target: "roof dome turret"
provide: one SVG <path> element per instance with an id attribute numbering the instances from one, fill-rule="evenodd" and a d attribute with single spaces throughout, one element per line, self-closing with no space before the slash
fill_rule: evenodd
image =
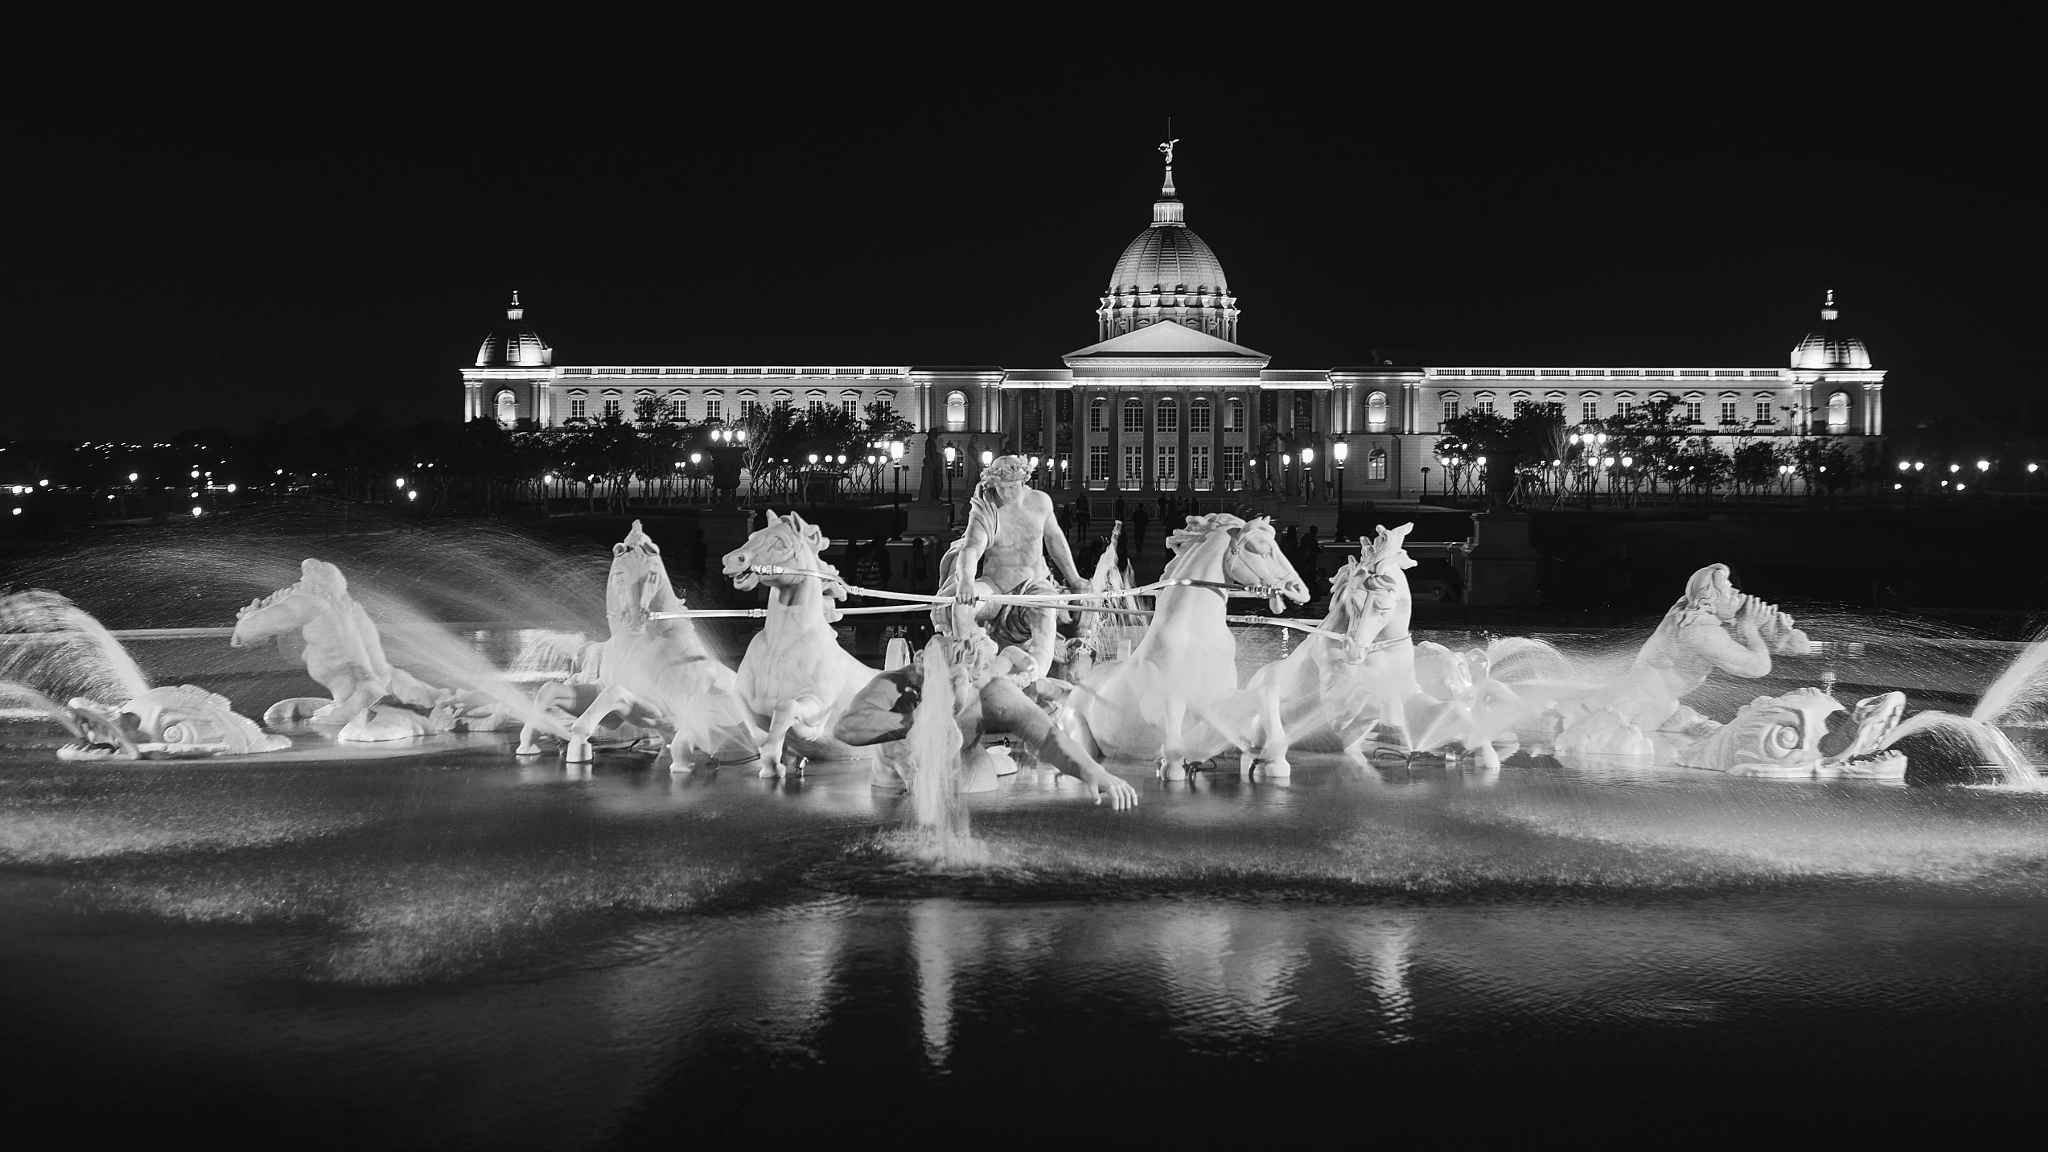
<path id="1" fill-rule="evenodd" d="M 1108 339 L 1166 319 L 1231 342 L 1235 341 L 1238 310 L 1219 261 L 1208 245 L 1185 224 L 1183 203 L 1177 198 L 1172 165 L 1175 140 L 1159 146 L 1166 158 L 1165 178 L 1159 198 L 1154 202 L 1152 224 L 1128 245 L 1114 267 L 1111 280 L 1098 309 L 1099 339 Z"/>
<path id="2" fill-rule="evenodd" d="M 506 318 L 481 345 L 476 362 L 476 367 L 546 367 L 552 365 L 552 350 L 524 319 L 524 312 L 515 290 L 506 311 Z"/>
<path id="3" fill-rule="evenodd" d="M 1821 324 L 1806 336 L 1791 353 L 1790 366 L 1795 370 L 1824 371 L 1865 371 L 1872 367 L 1871 357 L 1862 341 L 1848 332 L 1839 319 L 1839 312 L 1833 299 L 1834 291 L 1828 289 L 1821 314 Z"/>

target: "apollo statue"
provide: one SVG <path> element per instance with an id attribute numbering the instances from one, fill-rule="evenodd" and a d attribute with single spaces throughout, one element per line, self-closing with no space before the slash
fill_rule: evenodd
<path id="1" fill-rule="evenodd" d="M 939 594 L 943 602 L 933 610 L 934 627 L 957 641 L 985 627 L 999 648 L 1019 646 L 1031 656 L 1034 680 L 1049 675 L 1057 644 L 1057 609 L 994 605 L 982 599 L 992 595 L 1037 595 L 1062 593 L 1046 561 L 1049 554 L 1068 590 L 1087 593 L 1092 587 L 1078 571 L 1048 494 L 1025 486 L 1032 469 L 1024 457 L 1006 454 L 986 466 L 971 499 L 966 530 L 941 560 Z"/>

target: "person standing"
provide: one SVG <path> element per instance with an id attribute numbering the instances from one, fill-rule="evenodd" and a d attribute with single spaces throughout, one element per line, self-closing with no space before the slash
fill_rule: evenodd
<path id="1" fill-rule="evenodd" d="M 1149 517 L 1144 505 L 1140 504 L 1135 510 L 1132 519 L 1133 535 L 1131 549 L 1132 554 L 1142 551 Z"/>

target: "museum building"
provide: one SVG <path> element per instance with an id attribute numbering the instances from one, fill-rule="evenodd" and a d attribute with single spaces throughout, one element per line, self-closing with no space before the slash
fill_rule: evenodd
<path id="1" fill-rule="evenodd" d="M 1619 416 L 1655 401 L 1672 400 L 1674 417 L 1699 435 L 1720 439 L 1821 434 L 1865 440 L 1883 435 L 1882 380 L 1863 343 L 1845 329 L 1830 291 L 1816 327 L 1793 349 L 1786 367 L 1352 366 L 1313 370 L 1271 369 L 1269 355 L 1239 343 L 1240 308 L 1215 252 L 1187 225 L 1168 153 L 1165 179 L 1148 226 L 1123 250 L 1096 311 L 1098 342 L 1065 354 L 1062 368 L 884 365 L 562 366 L 526 319 L 517 295 L 463 377 L 465 418 L 546 427 L 613 416 L 631 421 L 640 400 L 651 397 L 674 420 L 735 420 L 762 406 L 842 407 L 857 414 L 876 401 L 899 410 L 919 433 L 929 433 L 929 459 L 954 446 L 959 476 L 971 480 L 983 451 L 1020 453 L 1043 460 L 1046 487 L 1128 491 L 1294 490 L 1311 468 L 1320 498 L 1334 479 L 1334 445 L 1346 445 L 1345 489 L 1354 500 L 1405 499 L 1427 494 L 1440 424 L 1465 412 L 1514 413 L 1531 404 L 1556 403 L 1572 425 Z M 918 490 L 925 452 L 912 451 L 904 486 Z"/>

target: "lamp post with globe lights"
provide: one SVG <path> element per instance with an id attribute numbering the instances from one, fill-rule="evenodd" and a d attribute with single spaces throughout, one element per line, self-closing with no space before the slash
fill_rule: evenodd
<path id="1" fill-rule="evenodd" d="M 1335 537 L 1341 540 L 1343 536 L 1344 490 L 1344 479 L 1346 462 L 1348 457 L 1348 442 L 1340 439 L 1332 447 L 1332 454 L 1336 465 L 1337 481 L 1337 526 Z"/>

